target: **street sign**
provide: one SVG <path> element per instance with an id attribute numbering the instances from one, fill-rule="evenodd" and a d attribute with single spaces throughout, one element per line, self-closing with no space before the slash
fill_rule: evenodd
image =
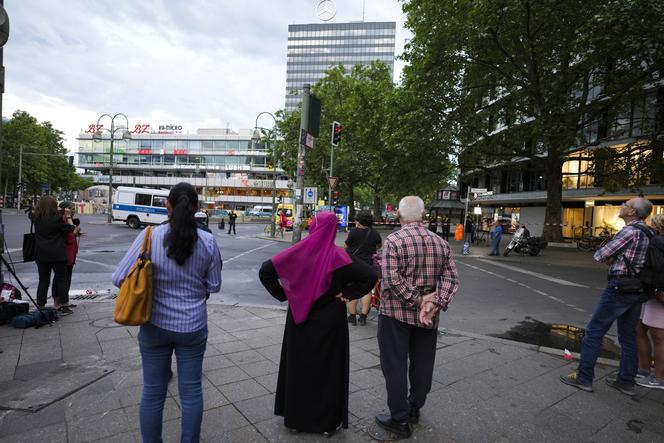
<path id="1" fill-rule="evenodd" d="M 471 188 L 470 191 L 472 193 L 478 194 L 482 194 L 487 192 L 487 188 Z"/>
<path id="2" fill-rule="evenodd" d="M 334 188 L 338 181 L 338 177 L 329 176 L 328 179 L 328 183 L 330 188 Z"/>
<path id="3" fill-rule="evenodd" d="M 317 202 L 318 196 L 318 191 L 317 187 L 305 187 L 304 190 L 304 197 L 303 202 L 306 204 L 314 204 Z"/>
<path id="4" fill-rule="evenodd" d="M 315 140 L 314 136 L 306 131 L 306 130 L 302 129 L 301 131 L 300 144 L 301 144 L 310 149 L 313 149 Z"/>

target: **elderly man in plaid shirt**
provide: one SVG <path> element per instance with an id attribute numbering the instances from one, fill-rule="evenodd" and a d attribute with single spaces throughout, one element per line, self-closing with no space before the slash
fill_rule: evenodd
<path id="1" fill-rule="evenodd" d="M 437 341 L 438 312 L 445 311 L 459 288 L 459 278 L 448 243 L 440 237 L 427 229 L 423 222 L 424 202 L 417 196 L 407 196 L 400 200 L 398 214 L 403 229 L 388 236 L 385 241 L 382 252 L 382 280 L 381 301 L 378 322 L 378 338 L 381 366 L 385 378 L 390 414 L 376 415 L 376 424 L 402 438 L 411 436 L 411 424 L 419 421 L 419 409 L 424 405 L 427 395 L 431 388 Z M 410 379 L 410 392 L 407 386 Z"/>
<path id="2" fill-rule="evenodd" d="M 626 223 L 624 228 L 594 254 L 595 260 L 609 264 L 607 279 L 608 283 L 599 300 L 591 319 L 586 328 L 582 343 L 580 359 L 577 371 L 567 375 L 560 376 L 560 380 L 566 384 L 588 392 L 593 392 L 594 367 L 601 349 L 601 340 L 613 323 L 617 321 L 619 342 L 621 346 L 620 368 L 617 377 L 608 377 L 606 381 L 608 385 L 627 395 L 634 396 L 634 387 L 638 366 L 638 359 L 636 333 L 636 326 L 639 319 L 643 295 L 641 291 L 630 292 L 618 291 L 618 284 L 621 278 L 637 275 L 644 266 L 649 239 L 646 231 L 651 229 L 643 222 L 652 210 L 652 203 L 646 199 L 638 197 L 629 200 L 621 205 L 619 215 Z"/>

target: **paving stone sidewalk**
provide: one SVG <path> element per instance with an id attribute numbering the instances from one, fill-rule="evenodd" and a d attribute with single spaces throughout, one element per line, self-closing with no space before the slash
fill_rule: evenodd
<path id="1" fill-rule="evenodd" d="M 540 352 L 534 346 L 466 333 L 442 330 L 439 338 L 433 386 L 419 424 L 414 427 L 413 442 L 471 442 L 596 441 L 600 442 L 664 441 L 664 391 L 638 389 L 636 397 L 630 398 L 607 386 L 602 379 L 615 369 L 609 366 L 600 367 L 594 393 L 582 392 L 559 383 L 558 376 L 571 370 L 575 366 L 558 356 Z M 111 322 L 113 304 L 106 302 L 79 304 L 75 314 L 62 318 L 52 327 L 20 330 L 5 326 L 0 327 L 0 395 L 22 380 L 48 380 L 42 395 L 48 397 L 66 382 L 75 382 L 82 368 L 105 370 L 112 372 L 41 409 L 37 413 L 0 409 L 0 443 L 39 442 L 140 442 L 138 407 L 142 383 L 141 367 L 136 336 L 139 328 L 119 326 Z M 282 419 L 273 415 L 274 396 L 285 314 L 284 310 L 217 305 L 209 305 L 209 341 L 204 363 L 204 413 L 201 438 L 206 442 L 274 442 L 329 441 L 365 442 L 372 440 L 366 432 L 375 414 L 386 410 L 386 395 L 377 346 L 375 317 L 364 327 L 351 325 L 350 427 L 327 439 L 317 435 L 291 434 L 284 428 Z M 179 442 L 180 407 L 175 379 L 170 385 L 165 407 L 163 433 L 165 442 Z"/>

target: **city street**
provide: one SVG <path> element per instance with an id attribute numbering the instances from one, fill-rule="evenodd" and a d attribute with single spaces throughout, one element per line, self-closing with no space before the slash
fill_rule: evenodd
<path id="1" fill-rule="evenodd" d="M 461 288 L 450 309 L 443 317 L 440 327 L 482 334 L 503 335 L 523 321 L 537 321 L 549 324 L 568 324 L 583 327 L 589 318 L 597 298 L 605 282 L 605 267 L 593 261 L 591 253 L 565 248 L 547 248 L 537 257 L 513 255 L 506 257 L 488 257 L 488 247 L 474 245 L 469 256 L 460 255 L 461 245 L 455 241 L 451 243 L 461 277 Z M 263 224 L 237 224 L 237 235 L 230 235 L 211 224 L 223 257 L 223 282 L 221 292 L 211 295 L 210 303 L 237 304 L 248 306 L 270 307 L 282 305 L 270 297 L 260 284 L 256 275 L 261 263 L 288 246 L 288 242 L 272 241 L 264 238 Z M 115 266 L 139 232 L 119 223 L 108 226 L 104 215 L 81 217 L 83 230 L 86 234 L 81 240 L 79 254 L 74 272 L 71 294 L 74 299 L 86 293 L 107 295 L 116 292 L 109 280 Z M 33 295 L 38 283 L 35 263 L 20 263 L 21 255 L 20 249 L 23 233 L 30 231 L 27 216 L 10 214 L 6 209 L 3 213 L 9 257 L 15 262 L 19 278 L 30 288 Z M 343 231 L 337 235 L 337 244 L 342 245 L 346 235 Z M 380 229 L 381 236 L 386 237 L 391 231 Z"/>

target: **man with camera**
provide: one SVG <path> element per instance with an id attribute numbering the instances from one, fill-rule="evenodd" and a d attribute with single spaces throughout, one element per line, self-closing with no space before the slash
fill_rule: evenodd
<path id="1" fill-rule="evenodd" d="M 649 239 L 646 231 L 651 229 L 644 222 L 652 210 L 652 203 L 645 198 L 637 197 L 621 204 L 619 216 L 626 222 L 625 227 L 610 241 L 595 252 L 594 259 L 608 264 L 608 283 L 600 298 L 590 321 L 586 327 L 577 371 L 560 377 L 561 382 L 588 392 L 593 392 L 594 367 L 600 352 L 602 339 L 615 320 L 618 322 L 618 337 L 621 348 L 620 368 L 617 377 L 608 377 L 606 381 L 608 385 L 629 396 L 633 396 L 638 363 L 636 331 L 643 295 L 637 276 L 644 266 Z"/>

